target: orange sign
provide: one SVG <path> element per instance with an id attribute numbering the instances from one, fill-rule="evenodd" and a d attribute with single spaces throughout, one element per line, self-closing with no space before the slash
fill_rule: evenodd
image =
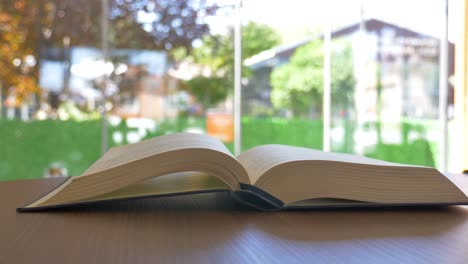
<path id="1" fill-rule="evenodd" d="M 207 130 L 207 134 L 217 138 L 224 142 L 233 142 L 234 137 L 233 134 L 233 130 L 234 126 L 233 117 L 231 114 L 215 113 L 208 113 L 206 122 Z"/>

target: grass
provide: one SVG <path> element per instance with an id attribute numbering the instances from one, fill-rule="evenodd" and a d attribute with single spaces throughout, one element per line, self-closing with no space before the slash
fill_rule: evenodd
<path id="1" fill-rule="evenodd" d="M 70 175 L 79 175 L 100 156 L 101 142 L 101 120 L 83 121 L 61 121 L 51 120 L 24 122 L 16 120 L 0 120 L 0 180 L 30 179 L 43 177 L 45 170 L 53 163 L 58 163 L 67 168 Z M 264 144 L 285 144 L 318 149 L 322 149 L 322 120 L 268 118 L 243 118 L 242 122 L 243 150 Z M 426 123 L 406 121 L 401 124 L 400 130 L 402 141 L 398 144 L 379 143 L 364 152 L 368 156 L 390 161 L 422 165 L 435 166 L 434 153 L 435 144 L 422 139 L 410 140 L 410 135 L 416 133 L 423 138 L 425 129 L 431 129 L 432 123 Z M 144 139 L 172 132 L 184 131 L 190 128 L 205 129 L 205 120 L 201 118 L 185 118 L 174 120 L 168 120 L 157 124 L 156 128 L 147 130 Z M 136 128 L 131 127 L 124 121 L 109 128 L 110 146 L 129 143 L 126 135 L 138 132 Z M 355 128 L 351 121 L 335 125 L 343 127 L 345 132 L 340 142 L 333 144 L 333 151 L 344 152 L 353 152 L 355 143 L 353 137 Z M 118 143 L 113 140 L 115 133 L 122 135 L 122 141 Z M 230 142 L 227 146 L 232 152 L 233 146 Z M 367 129 L 374 129 L 371 124 Z"/>

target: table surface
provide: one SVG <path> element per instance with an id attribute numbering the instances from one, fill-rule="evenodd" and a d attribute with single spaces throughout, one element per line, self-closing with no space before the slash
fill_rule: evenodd
<path id="1" fill-rule="evenodd" d="M 262 212 L 254 211 L 237 204 L 225 193 L 200 194 L 186 196 L 127 201 L 116 201 L 94 206 L 82 206 L 72 209 L 38 213 L 17 213 L 15 209 L 28 203 L 62 181 L 54 179 L 0 182 L 0 263 L 173 263 L 177 262 L 202 263 L 419 263 L 468 263 L 468 207 L 456 206 L 441 208 L 345 209 L 274 212 Z M 454 175 L 464 186 L 468 187 L 468 175 Z"/>

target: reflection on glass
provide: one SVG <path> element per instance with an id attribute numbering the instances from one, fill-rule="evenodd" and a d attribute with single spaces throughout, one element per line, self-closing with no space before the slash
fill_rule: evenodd
<path id="1" fill-rule="evenodd" d="M 109 50 L 106 60 L 101 48 L 102 1 L 85 0 L 55 0 L 35 1 L 14 0 L 0 5 L 0 180 L 45 177 L 64 174 L 78 175 L 101 155 L 100 150 L 102 124 L 99 113 L 104 109 L 108 112 L 108 142 L 110 147 L 139 141 L 156 136 L 176 132 L 207 133 L 220 139 L 232 150 L 234 138 L 234 25 L 239 18 L 235 10 L 236 1 L 220 0 L 171 1 L 167 0 L 108 0 Z M 242 151 L 261 144 L 279 143 L 318 149 L 323 148 L 323 22 L 326 17 L 332 17 L 331 66 L 331 151 L 355 153 L 390 161 L 438 167 L 438 142 L 441 132 L 437 122 L 439 93 L 439 32 L 436 26 L 442 19 L 438 4 L 428 3 L 423 8 L 410 1 L 396 0 L 390 4 L 385 1 L 335 1 L 340 8 L 328 9 L 314 1 L 291 0 L 287 1 L 243 0 L 241 9 L 242 31 L 241 101 Z M 449 44 L 449 76 L 453 74 L 453 44 Z M 449 88 L 448 106 L 453 109 L 453 87 Z"/>

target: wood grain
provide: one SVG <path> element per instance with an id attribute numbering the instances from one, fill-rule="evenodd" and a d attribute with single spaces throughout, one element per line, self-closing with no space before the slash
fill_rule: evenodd
<path id="1" fill-rule="evenodd" d="M 250 210 L 237 204 L 224 193 L 154 199 L 114 202 L 91 206 L 84 206 L 44 213 L 16 213 L 15 209 L 26 204 L 62 181 L 49 179 L 0 182 L 0 263 L 306 263 L 468 263 L 468 207 L 429 208 L 407 209 L 364 209 L 297 211 L 267 213 Z M 468 176 L 456 175 L 462 185 L 468 186 Z"/>

